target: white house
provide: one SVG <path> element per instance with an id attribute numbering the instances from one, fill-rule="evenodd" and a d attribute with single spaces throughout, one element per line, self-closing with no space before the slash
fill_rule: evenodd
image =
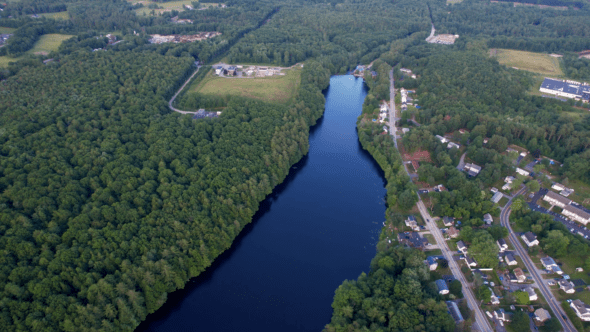
<path id="1" fill-rule="evenodd" d="M 436 270 L 438 266 L 438 261 L 435 257 L 431 256 L 428 256 L 426 260 L 426 264 L 429 266 L 429 270 L 432 271 Z"/>
<path id="2" fill-rule="evenodd" d="M 506 241 L 502 238 L 498 240 L 497 243 L 500 252 L 503 252 L 508 249 L 508 246 L 506 242 Z"/>
<path id="3" fill-rule="evenodd" d="M 518 263 L 514 257 L 511 253 L 507 253 L 509 254 L 506 254 L 505 258 L 507 265 L 511 266 L 519 264 Z"/>
<path id="4" fill-rule="evenodd" d="M 567 188 L 563 185 L 559 183 L 554 183 L 551 188 L 558 191 L 562 191 L 563 190 Z"/>
<path id="5" fill-rule="evenodd" d="M 544 195 L 543 200 L 547 201 L 549 204 L 557 206 L 561 208 L 563 208 L 567 205 L 571 205 L 571 200 L 551 191 L 548 191 L 546 195 Z"/>
<path id="6" fill-rule="evenodd" d="M 474 176 L 478 175 L 481 170 L 481 166 L 471 163 L 466 163 L 463 170 L 467 172 L 469 176 Z"/>
<path id="7" fill-rule="evenodd" d="M 503 197 L 503 194 L 499 191 L 495 193 L 491 199 L 492 202 L 497 204 Z"/>
<path id="8" fill-rule="evenodd" d="M 540 321 L 538 322 L 543 322 L 549 319 L 551 319 L 550 313 L 545 309 L 543 308 L 538 308 L 534 313 L 535 320 Z"/>
<path id="9" fill-rule="evenodd" d="M 517 173 L 522 175 L 525 176 L 529 176 L 530 173 L 527 171 L 517 167 L 516 170 Z"/>
<path id="10" fill-rule="evenodd" d="M 556 263 L 551 257 L 547 256 L 548 257 L 541 258 L 541 262 L 545 269 L 561 275 L 563 272 Z"/>
<path id="11" fill-rule="evenodd" d="M 449 141 L 445 138 L 439 135 L 435 135 L 435 139 L 436 137 L 442 144 L 443 142 L 443 144 L 448 142 Z"/>
<path id="12" fill-rule="evenodd" d="M 513 272 L 516 277 L 516 278 L 518 281 L 518 283 L 522 283 L 522 282 L 526 281 L 526 277 L 522 269 L 520 268 L 515 268 Z"/>
<path id="13" fill-rule="evenodd" d="M 527 232 L 522 235 L 521 236 L 521 237 L 527 245 L 529 247 L 540 244 L 539 243 L 538 239 L 537 241 L 537 236 L 531 232 Z"/>
<path id="14" fill-rule="evenodd" d="M 512 183 L 515 179 L 515 177 L 513 176 L 507 176 L 504 180 L 505 183 Z"/>
<path id="15" fill-rule="evenodd" d="M 568 294 L 572 294 L 575 293 L 574 285 L 571 281 L 564 279 L 562 279 L 558 281 L 559 287 L 562 290 L 566 293 Z"/>
<path id="16" fill-rule="evenodd" d="M 590 306 L 579 300 L 575 300 L 570 303 L 570 305 L 575 312 L 578 317 L 583 321 L 590 321 Z"/>
<path id="17" fill-rule="evenodd" d="M 477 266 L 477 262 L 471 257 L 467 255 L 465 255 L 464 258 L 466 262 L 467 265 L 471 267 L 475 267 Z"/>
<path id="18" fill-rule="evenodd" d="M 444 226 L 449 227 L 454 225 L 454 219 L 451 217 L 446 216 L 442 218 Z"/>
<path id="19" fill-rule="evenodd" d="M 499 320 L 505 322 L 510 321 L 510 317 L 505 313 L 504 309 L 500 309 L 495 311 L 494 312 L 494 317 Z"/>
<path id="20" fill-rule="evenodd" d="M 463 241 L 461 240 L 457 242 L 457 246 L 458 250 L 462 252 L 464 254 L 468 253 L 467 252 L 467 247 Z"/>
<path id="21" fill-rule="evenodd" d="M 583 210 L 571 205 L 568 205 L 563 208 L 561 214 L 573 220 L 583 224 L 583 225 L 587 225 L 590 221 L 590 214 Z"/>
<path id="22" fill-rule="evenodd" d="M 534 301 L 538 300 L 538 296 L 535 291 L 532 287 L 528 287 L 524 290 L 528 293 L 529 297 L 529 299 L 530 301 Z"/>
<path id="23" fill-rule="evenodd" d="M 492 288 L 488 287 L 488 288 L 491 292 L 491 303 L 492 305 L 496 305 L 500 304 L 499 298 L 497 297 Z"/>
<path id="24" fill-rule="evenodd" d="M 455 148 L 459 149 L 460 147 L 460 145 L 453 142 L 449 142 L 447 146 L 448 149 Z"/>
<path id="25" fill-rule="evenodd" d="M 503 190 L 507 191 L 511 189 L 512 186 L 511 183 L 507 183 L 502 186 L 502 190 Z"/>
<path id="26" fill-rule="evenodd" d="M 493 222 L 493 216 L 492 218 L 491 214 L 488 213 L 483 216 L 483 220 L 487 225 L 491 225 Z"/>

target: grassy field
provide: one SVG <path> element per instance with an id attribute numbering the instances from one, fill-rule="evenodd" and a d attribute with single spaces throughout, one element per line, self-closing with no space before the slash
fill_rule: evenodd
<path id="1" fill-rule="evenodd" d="M 68 12 L 66 11 L 62 12 L 50 13 L 44 13 L 40 14 L 41 16 L 58 20 L 68 20 L 69 18 Z"/>
<path id="2" fill-rule="evenodd" d="M 300 81 L 300 69 L 291 69 L 286 71 L 286 76 L 276 76 L 264 78 L 224 78 L 216 76 L 211 72 L 196 86 L 191 86 L 189 92 L 196 92 L 207 95 L 223 95 L 240 96 L 274 102 L 288 102 L 292 97 Z"/>
<path id="3" fill-rule="evenodd" d="M 177 1 L 164 2 L 142 1 L 131 0 L 132 4 L 139 3 L 144 4 L 144 7 L 136 10 L 136 13 L 142 15 L 145 13 L 146 15 L 150 15 L 151 11 L 154 10 L 156 14 L 161 14 L 162 12 L 174 10 L 180 11 L 184 11 L 184 5 L 191 5 L 192 0 Z M 159 7 L 164 8 L 162 9 L 151 9 L 147 7 L 151 4 L 155 4 Z"/>
<path id="4" fill-rule="evenodd" d="M 28 53 L 37 54 L 47 54 L 53 51 L 57 51 L 62 42 L 74 36 L 71 35 L 54 34 L 47 34 L 43 36 L 37 41 L 32 49 L 28 51 Z"/>
<path id="5" fill-rule="evenodd" d="M 5 56 L 0 56 L 0 68 L 4 68 L 8 67 L 9 62 L 14 62 L 18 60 L 18 58 L 13 58 Z"/>
<path id="6" fill-rule="evenodd" d="M 0 27 L 0 34 L 8 34 L 13 32 L 17 29 L 5 27 Z"/>
<path id="7" fill-rule="evenodd" d="M 515 67 L 519 69 L 528 71 L 544 75 L 555 77 L 564 75 L 560 67 L 559 59 L 550 56 L 546 54 L 521 51 L 502 49 L 497 49 L 496 58 L 500 63 L 509 67 Z"/>

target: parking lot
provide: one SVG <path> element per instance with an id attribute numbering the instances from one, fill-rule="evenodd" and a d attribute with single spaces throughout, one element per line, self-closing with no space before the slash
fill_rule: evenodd
<path id="1" fill-rule="evenodd" d="M 528 203 L 529 207 L 534 211 L 552 215 L 555 220 L 565 225 L 572 233 L 581 235 L 587 239 L 590 238 L 590 231 L 584 226 L 574 221 L 568 219 L 553 211 L 549 211 L 545 208 L 537 204 L 537 201 L 543 197 L 547 193 L 549 189 L 543 188 L 533 196 L 531 202 Z M 588 210 L 574 202 L 571 203 L 580 209 Z"/>

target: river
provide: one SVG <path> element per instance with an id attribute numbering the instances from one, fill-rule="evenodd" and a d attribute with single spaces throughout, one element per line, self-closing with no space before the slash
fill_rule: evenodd
<path id="1" fill-rule="evenodd" d="M 263 201 L 252 223 L 245 227 L 230 249 L 219 256 L 209 269 L 189 282 L 185 288 L 169 295 L 166 304 L 139 326 L 135 331 L 216 331 L 320 331 L 331 319 L 334 290 L 346 279 L 356 279 L 363 271 L 368 272 L 370 261 L 376 252 L 375 248 L 385 213 L 385 181 L 381 171 L 370 155 L 361 148 L 356 132 L 356 121 L 361 112 L 363 102 L 367 92 L 362 80 L 348 75 L 332 77 L 326 96 L 325 114 L 311 130 L 309 154 L 292 167 L 286 180 Z"/>

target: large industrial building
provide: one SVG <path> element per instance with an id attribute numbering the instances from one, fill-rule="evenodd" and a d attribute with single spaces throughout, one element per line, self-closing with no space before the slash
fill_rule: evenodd
<path id="1" fill-rule="evenodd" d="M 577 100 L 581 99 L 587 103 L 590 98 L 590 85 L 587 84 L 569 80 L 562 80 L 547 78 L 545 78 L 540 88 L 541 92 L 568 98 L 572 98 Z"/>

